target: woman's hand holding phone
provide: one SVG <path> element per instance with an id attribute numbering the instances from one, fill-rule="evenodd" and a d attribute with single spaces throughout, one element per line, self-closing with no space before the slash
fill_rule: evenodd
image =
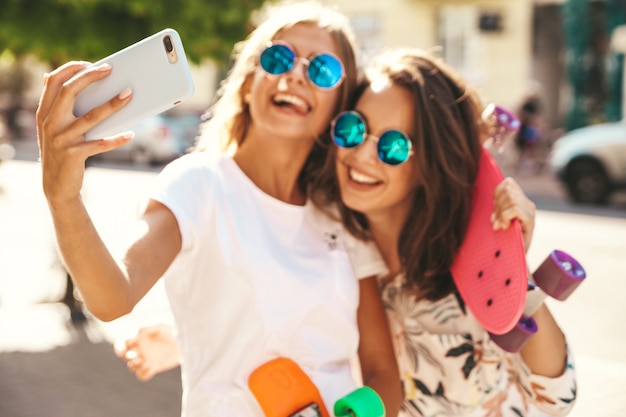
<path id="1" fill-rule="evenodd" d="M 112 67 L 110 75 L 88 86 L 77 95 L 74 105 L 74 115 L 81 116 L 110 99 L 114 95 L 129 87 L 133 90 L 133 100 L 123 109 L 95 126 L 84 134 L 87 140 L 93 140 L 111 136 L 128 129 L 145 119 L 167 110 L 193 95 L 194 87 L 189 66 L 179 34 L 174 29 L 164 29 L 97 62 L 92 65 L 98 67 L 105 62 Z"/>
<path id="2" fill-rule="evenodd" d="M 79 117 L 75 116 L 73 111 L 76 96 L 89 85 L 110 75 L 111 66 L 104 64 L 87 68 L 90 64 L 86 62 L 70 62 L 44 75 L 44 86 L 36 115 L 38 139 L 43 175 L 43 189 L 50 206 L 61 206 L 79 198 L 83 182 L 85 161 L 89 156 L 108 151 L 126 144 L 133 136 L 132 132 L 120 133 L 104 140 L 85 141 L 85 133 L 104 120 L 127 105 L 132 100 L 132 91 L 125 89 L 120 92 L 112 93 L 112 98 Z"/>
<path id="3" fill-rule="evenodd" d="M 44 192 L 50 203 L 68 201 L 79 196 L 83 180 L 85 160 L 90 156 L 108 151 L 126 144 L 134 135 L 128 129 L 139 122 L 175 106 L 193 94 L 194 87 L 189 66 L 179 34 L 169 27 L 92 64 L 85 62 L 70 62 L 44 76 L 44 86 L 37 114 L 38 136 L 42 166 L 44 171 Z"/>

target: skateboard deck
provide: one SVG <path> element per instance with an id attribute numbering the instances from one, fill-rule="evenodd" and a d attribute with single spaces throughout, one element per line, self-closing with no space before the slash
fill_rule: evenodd
<path id="1" fill-rule="evenodd" d="M 266 417 L 330 417 L 322 399 L 320 392 L 305 372 L 291 359 L 280 357 L 265 363 L 253 371 L 248 380 L 248 386 L 260 405 Z M 365 386 L 356 389 L 338 400 L 334 406 L 334 415 L 338 417 L 385 417 L 385 409 L 381 399 L 373 389 Z"/>
<path id="2" fill-rule="evenodd" d="M 538 327 L 532 316 L 548 294 L 561 301 L 569 296 L 586 277 L 584 269 L 571 255 L 559 250 L 553 251 L 530 279 L 528 274 L 521 226 L 516 219 L 507 230 L 494 231 L 490 218 L 494 208 L 494 190 L 504 178 L 496 162 L 487 148 L 483 147 L 477 176 L 473 190 L 473 206 L 466 236 L 457 254 L 451 270 L 458 292 L 479 323 L 488 331 L 492 340 L 506 351 L 517 352 L 532 334 L 536 333 Z M 520 128 L 520 122 L 514 114 L 500 106 L 492 104 L 486 107 L 482 115 L 485 120 L 491 120 L 493 124 L 491 139 L 495 148 L 500 150 L 505 139 L 512 132 Z"/>
<path id="3" fill-rule="evenodd" d="M 494 334 L 504 334 L 516 326 L 524 310 L 528 278 L 528 273 L 520 223 L 515 219 L 507 230 L 494 231 L 490 218 L 494 208 L 494 190 L 504 177 L 488 149 L 483 146 L 478 174 L 473 191 L 473 206 L 466 236 L 458 252 L 451 269 L 452 276 L 461 297 L 479 322 L 485 329 Z"/>
<path id="4" fill-rule="evenodd" d="M 315 409 L 320 417 L 331 417 L 324 405 L 320 392 L 303 370 L 294 362 L 287 358 L 280 357 L 265 363 L 253 371 L 248 380 L 248 386 L 267 417 L 285 417 L 296 416 L 307 408 L 311 410 Z"/>

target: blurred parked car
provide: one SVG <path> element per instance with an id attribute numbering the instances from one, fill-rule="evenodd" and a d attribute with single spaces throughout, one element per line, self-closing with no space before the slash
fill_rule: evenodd
<path id="1" fill-rule="evenodd" d="M 167 163 L 188 152 L 189 148 L 193 145 L 199 129 L 200 115 L 195 113 L 174 113 L 169 111 L 147 119 L 129 129 L 135 131 L 135 137 L 127 144 L 114 150 L 97 155 L 95 160 L 102 161 L 129 162 L 135 165 L 159 165 Z"/>
<path id="2" fill-rule="evenodd" d="M 574 202 L 599 205 L 607 203 L 611 194 L 619 189 L 626 188 L 626 122 L 598 124 L 570 131 L 557 140 L 550 155 L 549 163 L 552 170 L 563 183 L 570 197 Z"/>

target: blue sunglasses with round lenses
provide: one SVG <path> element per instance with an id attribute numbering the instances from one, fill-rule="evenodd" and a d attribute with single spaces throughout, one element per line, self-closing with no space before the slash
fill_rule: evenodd
<path id="1" fill-rule="evenodd" d="M 347 111 L 339 114 L 332 122 L 331 131 L 332 138 L 335 144 L 343 148 L 353 148 L 363 143 L 367 137 L 377 139 L 377 151 L 379 159 L 386 164 L 394 166 L 406 162 L 412 154 L 412 143 L 408 136 L 402 132 L 398 130 L 391 129 L 384 132 L 378 137 L 368 134 L 366 122 L 358 112 L 354 111 Z"/>
<path id="2" fill-rule="evenodd" d="M 292 48 L 284 44 L 275 43 L 267 47 L 260 55 L 260 64 L 264 71 L 270 74 L 277 75 L 283 74 L 291 70 L 294 66 L 297 59 L 303 59 L 307 68 L 307 76 L 314 85 L 321 89 L 331 89 L 339 85 L 343 78 L 344 74 L 343 66 L 340 60 L 332 54 L 326 53 L 319 54 L 310 59 L 302 58 L 297 58 L 295 53 Z"/>

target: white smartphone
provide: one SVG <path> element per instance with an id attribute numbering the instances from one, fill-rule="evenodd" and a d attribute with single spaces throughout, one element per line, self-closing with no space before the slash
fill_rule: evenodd
<path id="1" fill-rule="evenodd" d="M 80 117 L 95 107 L 108 101 L 127 87 L 132 89 L 134 95 L 126 106 L 86 132 L 85 136 L 87 140 L 99 139 L 117 134 L 148 118 L 171 108 L 193 95 L 194 85 L 189 66 L 179 34 L 175 30 L 167 28 L 92 64 L 97 65 L 108 62 L 112 67 L 112 71 L 107 77 L 92 84 L 77 94 L 73 113 Z"/>

